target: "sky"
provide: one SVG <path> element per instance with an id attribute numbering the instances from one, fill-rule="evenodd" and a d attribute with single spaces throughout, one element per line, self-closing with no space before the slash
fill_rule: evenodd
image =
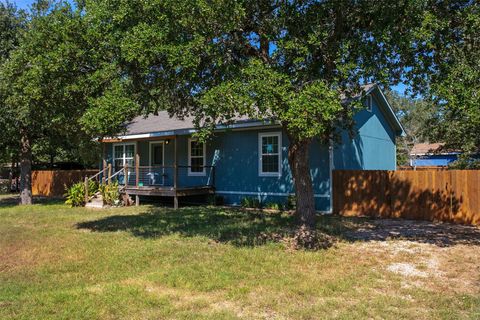
<path id="1" fill-rule="evenodd" d="M 28 9 L 28 6 L 35 1 L 31 0 L 10 0 L 9 2 L 16 4 L 17 7 L 23 9 Z M 4 0 L 0 0 L 2 2 L 7 2 Z"/>
<path id="2" fill-rule="evenodd" d="M 35 1 L 33 0 L 10 0 L 10 2 L 14 3 L 18 7 L 22 9 L 28 9 L 30 5 Z M 393 86 L 392 89 L 400 93 L 404 93 L 406 86 L 403 84 L 398 84 L 400 85 Z M 0 2 L 6 2 L 6 0 L 0 0 Z"/>

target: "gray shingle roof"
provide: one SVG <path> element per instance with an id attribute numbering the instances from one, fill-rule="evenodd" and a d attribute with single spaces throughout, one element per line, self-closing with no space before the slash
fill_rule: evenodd
<path id="1" fill-rule="evenodd" d="M 155 132 L 178 130 L 189 129 L 194 128 L 193 122 L 193 118 L 189 117 L 185 117 L 182 121 L 176 117 L 170 117 L 167 111 L 159 111 L 157 116 L 152 114 L 147 117 L 141 116 L 135 118 L 127 125 L 126 132 L 127 135 L 139 134 Z"/>
<path id="2" fill-rule="evenodd" d="M 170 131 L 185 130 L 194 129 L 193 117 L 184 117 L 183 120 L 175 116 L 171 118 L 167 111 L 159 111 L 157 115 L 151 114 L 147 117 L 141 116 L 134 118 L 131 122 L 127 124 L 126 129 L 126 135 L 142 134 L 147 133 L 159 132 L 166 131 Z M 238 117 L 234 120 L 237 122 L 252 122 L 256 120 L 250 119 L 247 117 Z"/>
<path id="3" fill-rule="evenodd" d="M 146 117 L 142 116 L 134 118 L 131 122 L 126 125 L 126 135 L 132 135 L 152 133 L 168 131 L 173 131 L 194 129 L 193 117 L 185 117 L 182 120 L 176 117 L 170 117 L 167 111 L 159 111 L 157 116 L 152 114 Z M 367 84 L 362 87 L 363 91 L 368 93 L 374 88 L 376 87 L 376 84 Z M 246 117 L 239 117 L 235 120 L 238 122 L 252 122 L 256 120 L 250 119 Z M 346 99 L 343 96 L 342 99 Z"/>

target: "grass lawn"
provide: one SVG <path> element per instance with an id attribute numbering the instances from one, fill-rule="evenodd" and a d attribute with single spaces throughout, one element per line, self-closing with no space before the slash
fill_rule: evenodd
<path id="1" fill-rule="evenodd" d="M 29 207 L 17 207 L 4 198 L 0 200 L 0 319 L 7 319 L 243 319 L 302 319 L 325 318 L 356 319 L 480 319 L 480 247 L 479 243 L 450 243 L 444 246 L 415 239 L 368 241 L 353 240 L 347 234 L 368 229 L 372 221 L 334 217 L 320 217 L 319 228 L 339 239 L 334 247 L 316 252 L 288 251 L 279 243 L 264 242 L 262 234 L 274 233 L 292 223 L 292 218 L 285 214 L 268 214 L 210 207 L 183 208 L 179 211 L 145 206 L 94 211 L 81 208 L 71 209 L 58 202 L 47 202 Z"/>

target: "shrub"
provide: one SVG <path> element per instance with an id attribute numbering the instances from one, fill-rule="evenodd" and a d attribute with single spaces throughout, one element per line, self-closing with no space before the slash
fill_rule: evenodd
<path id="1" fill-rule="evenodd" d="M 118 205 L 120 202 L 120 195 L 118 182 L 114 182 L 114 183 L 103 185 L 100 187 L 100 191 L 105 205 Z"/>
<path id="2" fill-rule="evenodd" d="M 293 195 L 289 195 L 285 204 L 285 210 L 292 210 L 296 209 L 296 197 Z"/>
<path id="3" fill-rule="evenodd" d="M 256 198 L 244 197 L 241 201 L 241 206 L 245 208 L 261 208 L 261 204 L 260 200 Z"/>
<path id="4" fill-rule="evenodd" d="M 72 207 L 85 206 L 85 186 L 84 182 L 78 182 L 70 187 L 66 187 L 66 193 L 65 195 L 66 199 L 65 203 Z M 93 181 L 89 181 L 88 188 L 88 192 L 89 196 L 94 195 L 98 191 L 99 187 L 97 183 Z"/>
<path id="5" fill-rule="evenodd" d="M 275 210 L 282 210 L 282 205 L 278 203 L 274 202 L 270 202 L 265 205 L 265 208 Z"/>
<path id="6" fill-rule="evenodd" d="M 6 180 L 0 179 L 0 194 L 6 194 L 10 193 L 10 181 L 5 179 Z"/>

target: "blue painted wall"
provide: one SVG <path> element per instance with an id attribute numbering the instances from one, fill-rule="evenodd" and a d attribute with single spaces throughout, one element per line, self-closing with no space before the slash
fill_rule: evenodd
<path id="1" fill-rule="evenodd" d="M 457 160 L 458 156 L 453 154 L 451 155 L 437 155 L 423 156 L 422 158 L 412 159 L 412 166 L 447 166 L 451 163 Z"/>
<path id="2" fill-rule="evenodd" d="M 287 155 L 289 142 L 287 136 L 282 132 L 282 172 L 280 176 L 274 177 L 259 177 L 259 156 L 258 152 L 259 134 L 263 132 L 281 132 L 280 128 L 272 127 L 267 129 L 217 132 L 213 138 L 207 143 L 206 152 L 206 165 L 215 166 L 215 185 L 217 193 L 223 196 L 227 204 L 239 205 L 243 197 L 255 197 L 264 203 L 271 202 L 284 203 L 289 195 L 294 193 L 291 173 L 288 163 Z M 395 134 L 377 101 L 373 99 L 372 111 L 362 110 L 355 117 L 358 134 L 351 138 L 345 131 L 342 136 L 342 142 L 335 145 L 333 160 L 335 169 L 396 170 Z M 330 176 L 329 153 L 328 147 L 316 140 L 311 144 L 310 157 L 310 164 L 317 210 L 330 211 Z M 183 166 L 188 166 L 188 135 L 178 136 L 178 165 Z M 206 177 L 194 177 L 188 176 L 186 169 L 179 169 L 179 186 L 199 185 L 199 181 L 206 181 L 211 178 L 208 171 Z M 138 141 L 137 147 L 139 151 L 142 166 L 149 165 L 150 150 L 148 141 Z M 165 165 L 173 165 L 174 159 L 174 146 L 173 142 L 165 146 Z M 112 148 L 111 144 L 107 146 L 108 154 L 107 159 L 111 161 Z M 167 182 L 174 174 L 167 174 Z"/>
<path id="3" fill-rule="evenodd" d="M 334 150 L 334 169 L 367 170 L 396 170 L 396 156 L 395 133 L 379 105 L 377 100 L 372 98 L 372 111 L 364 109 L 357 113 L 354 118 L 356 123 L 356 133 L 353 138 L 349 136 L 348 132 L 344 132 L 341 137 L 341 142 L 336 143 Z"/>

